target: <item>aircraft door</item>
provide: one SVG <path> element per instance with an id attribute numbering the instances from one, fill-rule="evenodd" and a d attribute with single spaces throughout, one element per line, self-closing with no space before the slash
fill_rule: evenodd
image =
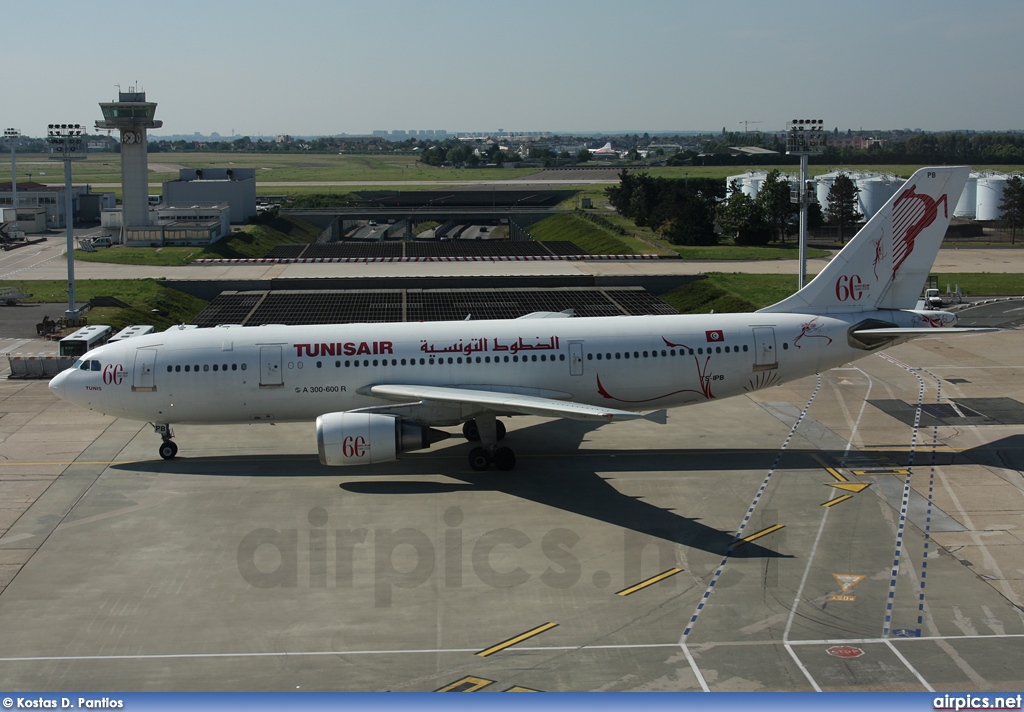
<path id="1" fill-rule="evenodd" d="M 260 346 L 260 388 L 276 388 L 283 387 L 282 352 L 282 346 Z"/>
<path id="2" fill-rule="evenodd" d="M 136 351 L 134 367 L 132 391 L 156 391 L 154 372 L 157 350 L 144 348 Z"/>
<path id="3" fill-rule="evenodd" d="M 761 371 L 774 369 L 778 369 L 778 362 L 774 330 L 772 327 L 753 327 L 755 362 L 753 367 L 753 371 Z"/>
<path id="4" fill-rule="evenodd" d="M 584 371 L 582 342 L 569 342 L 570 370 L 570 376 L 582 376 Z"/>

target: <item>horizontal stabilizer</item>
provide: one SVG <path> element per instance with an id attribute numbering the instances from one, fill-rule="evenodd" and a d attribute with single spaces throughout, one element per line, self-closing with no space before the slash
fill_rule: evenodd
<path id="1" fill-rule="evenodd" d="M 570 308 L 559 312 L 541 311 L 533 312 L 516 318 L 521 320 L 526 319 L 537 319 L 560 318 L 569 318 L 575 316 L 575 310 Z"/>
<path id="2" fill-rule="evenodd" d="M 999 331 L 999 329 L 990 327 L 967 327 L 963 328 L 953 327 L 934 327 L 912 328 L 886 327 L 876 328 L 858 329 L 850 332 L 851 337 L 859 341 L 866 346 L 873 347 L 897 340 L 906 341 L 915 338 L 933 336 L 966 335 Z"/>
<path id="3" fill-rule="evenodd" d="M 993 327 L 963 327 L 931 328 L 927 327 L 919 328 L 892 328 L 861 329 L 852 332 L 853 335 L 861 337 L 867 336 L 884 337 L 890 338 L 895 337 L 915 337 L 935 335 L 982 333 L 995 332 L 1001 330 Z"/>

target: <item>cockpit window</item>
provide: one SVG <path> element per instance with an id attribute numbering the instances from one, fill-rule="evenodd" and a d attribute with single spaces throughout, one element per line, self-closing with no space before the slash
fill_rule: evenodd
<path id="1" fill-rule="evenodd" d="M 91 370 L 94 371 L 101 371 L 101 365 L 99 361 L 97 360 L 92 360 L 91 363 Z"/>
<path id="2" fill-rule="evenodd" d="M 85 362 L 81 359 L 80 359 L 76 361 L 72 367 L 74 369 L 86 369 Z"/>

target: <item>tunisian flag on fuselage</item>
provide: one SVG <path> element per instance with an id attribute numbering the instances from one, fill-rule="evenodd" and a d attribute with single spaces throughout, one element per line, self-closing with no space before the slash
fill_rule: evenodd
<path id="1" fill-rule="evenodd" d="M 706 330 L 706 338 L 707 342 L 720 342 L 724 340 L 724 334 L 722 330 Z"/>

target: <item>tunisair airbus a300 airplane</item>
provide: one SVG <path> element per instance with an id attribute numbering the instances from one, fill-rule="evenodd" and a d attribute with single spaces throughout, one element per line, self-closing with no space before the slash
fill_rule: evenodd
<path id="1" fill-rule="evenodd" d="M 449 434 L 431 427 L 463 424 L 464 436 L 480 443 L 468 453 L 472 470 L 511 469 L 516 464 L 512 449 L 500 444 L 506 429 L 497 416 L 527 415 L 600 421 L 640 418 L 647 412 L 740 395 L 836 367 L 908 338 L 954 332 L 955 314 L 914 309 L 968 175 L 968 166 L 919 169 L 810 284 L 783 301 L 754 313 L 660 316 L 568 318 L 564 314 L 538 313 L 512 320 L 245 327 L 234 325 L 151 334 L 96 348 L 50 382 L 50 390 L 63 399 L 108 415 L 151 422 L 163 439 L 158 454 L 168 460 L 177 455 L 171 424 L 216 424 L 315 420 L 320 461 L 326 465 L 362 465 L 394 460 L 402 452 L 424 449 Z"/>

